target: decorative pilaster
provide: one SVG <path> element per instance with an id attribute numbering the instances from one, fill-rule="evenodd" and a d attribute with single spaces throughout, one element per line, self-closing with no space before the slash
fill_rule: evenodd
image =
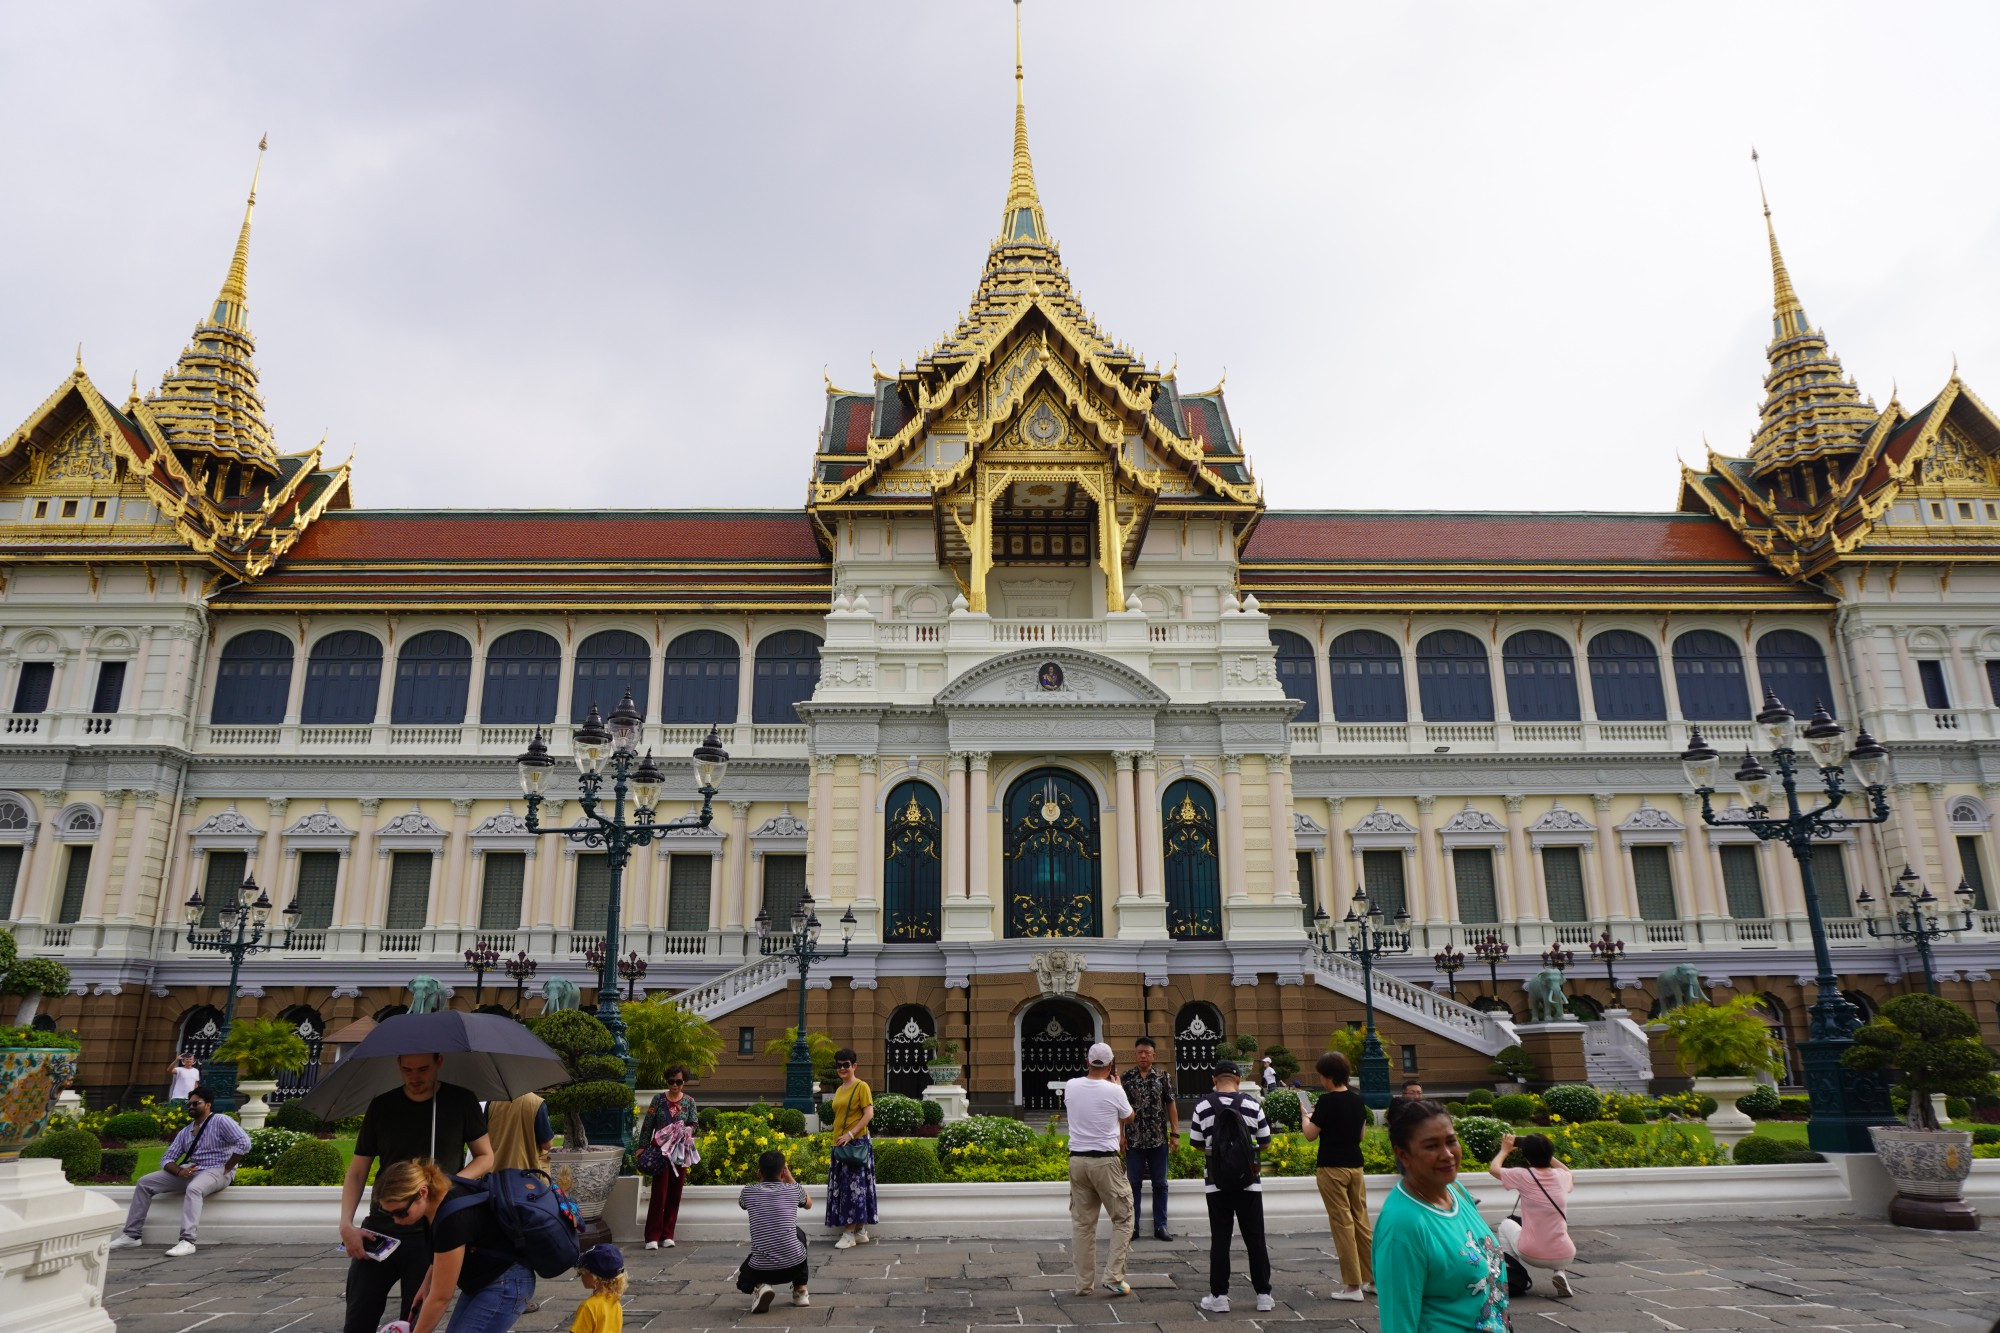
<path id="1" fill-rule="evenodd" d="M 863 755 L 858 758 L 859 772 L 857 794 L 857 809 L 855 898 L 858 903 L 871 904 L 876 901 L 882 873 L 882 853 L 876 841 L 884 824 L 877 806 L 879 760 L 876 755 Z"/>
<path id="2" fill-rule="evenodd" d="M 1935 885 L 1933 892 L 1942 898 L 1957 887 L 1963 873 L 1949 819 L 1946 785 L 1942 783 L 1924 783 L 1923 788 L 1930 815 L 1937 852 L 1935 869 L 1941 873 L 1931 882 Z"/>
<path id="3" fill-rule="evenodd" d="M 948 757 L 946 772 L 946 810 L 944 848 L 944 896 L 947 902 L 968 898 L 967 861 L 969 830 L 967 806 L 967 786 L 964 754 L 955 752 Z"/>
<path id="4" fill-rule="evenodd" d="M 1503 797 L 1507 818 L 1508 833 L 1507 862 L 1509 866 L 1510 901 L 1501 906 L 1501 921 L 1548 920 L 1548 906 L 1531 867 L 1524 812 L 1524 796 L 1509 793 Z"/>
<path id="5" fill-rule="evenodd" d="M 748 911 L 750 895 L 748 870 L 747 823 L 752 804 L 747 801 L 730 801 L 730 834 L 725 846 L 725 883 L 723 925 L 728 930 L 741 930 L 755 916 Z"/>
<path id="6" fill-rule="evenodd" d="M 87 879 L 84 900 L 79 920 L 89 924 L 103 921 L 104 904 L 113 861 L 118 851 L 124 804 L 129 793 L 122 789 L 108 789 L 103 794 L 103 817 Z"/>
<path id="7" fill-rule="evenodd" d="M 1608 920 L 1633 920 L 1637 917 L 1635 896 L 1629 888 L 1623 869 L 1623 860 L 1615 823 L 1610 815 L 1615 797 L 1607 793 L 1594 793 L 1591 797 L 1596 818 L 1600 873 L 1598 877 L 1599 899 L 1596 915 Z"/>
<path id="8" fill-rule="evenodd" d="M 1437 836 L 1434 813 L 1436 798 L 1430 795 L 1419 795 L 1416 799 L 1419 821 L 1418 845 L 1420 858 L 1420 881 L 1414 896 L 1416 904 L 1412 912 L 1414 922 L 1418 924 L 1450 920 L 1454 914 L 1448 901 L 1441 864 L 1441 851 Z"/>
<path id="9" fill-rule="evenodd" d="M 1118 863 L 1117 870 L 1118 899 L 1122 903 L 1137 899 L 1139 881 L 1136 794 L 1134 767 L 1136 752 L 1119 751 L 1112 754 L 1115 777 L 1115 799 L 1118 805 L 1116 826 Z"/>
<path id="10" fill-rule="evenodd" d="M 977 900 L 991 900 L 989 858 L 990 752 L 969 752 L 965 754 L 968 772 L 968 789 L 965 814 L 967 898 Z"/>
<path id="11" fill-rule="evenodd" d="M 1150 751 L 1137 754 L 1135 773 L 1135 799 L 1138 809 L 1140 883 L 1139 892 L 1140 897 L 1163 897 L 1163 851 L 1157 756 Z"/>
<path id="12" fill-rule="evenodd" d="M 1225 901 L 1232 903 L 1248 903 L 1247 860 L 1244 838 L 1243 800 L 1240 756 L 1232 754 L 1223 758 L 1224 824 L 1223 866 L 1225 879 Z"/>
<path id="13" fill-rule="evenodd" d="M 126 842 L 126 861 L 115 918 L 119 922 L 133 922 L 137 916 L 140 890 L 145 878 L 144 871 L 150 856 L 153 817 L 159 794 L 153 790 L 141 789 L 133 793 L 135 811 L 132 828 Z"/>
<path id="14" fill-rule="evenodd" d="M 1270 811 L 1272 901 L 1297 908 L 1300 904 L 1294 850 L 1292 807 L 1288 758 L 1282 754 L 1266 755 L 1267 786 Z"/>
<path id="15" fill-rule="evenodd" d="M 812 809 L 809 816 L 812 853 L 812 892 L 818 901 L 829 904 L 832 900 L 834 818 L 833 813 L 836 757 L 832 755 L 815 755 L 814 760 L 814 781 Z"/>

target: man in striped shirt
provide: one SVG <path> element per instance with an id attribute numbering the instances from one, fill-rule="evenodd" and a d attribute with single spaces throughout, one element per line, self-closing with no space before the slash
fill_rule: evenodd
<path id="1" fill-rule="evenodd" d="M 759 1162 L 760 1181 L 742 1187 L 738 1205 L 748 1213 L 752 1251 L 738 1270 L 737 1289 L 752 1296 L 751 1313 L 763 1313 L 771 1309 L 777 1284 L 791 1285 L 793 1306 L 810 1306 L 805 1236 L 797 1224 L 797 1212 L 812 1207 L 812 1199 L 791 1175 L 783 1151 L 773 1149 L 761 1154 Z"/>
<path id="2" fill-rule="evenodd" d="M 1271 1129 L 1260 1100 L 1239 1091 L 1240 1071 L 1234 1060 L 1219 1060 L 1212 1071 L 1214 1090 L 1196 1101 L 1190 1123 L 1189 1144 L 1204 1151 L 1207 1162 L 1204 1175 L 1206 1201 L 1211 1227 L 1210 1294 L 1198 1302 L 1202 1311 L 1228 1313 L 1230 1270 L 1229 1251 L 1233 1227 L 1242 1230 L 1258 1311 L 1274 1310 L 1270 1262 L 1265 1237 L 1258 1154 L 1271 1138 Z"/>

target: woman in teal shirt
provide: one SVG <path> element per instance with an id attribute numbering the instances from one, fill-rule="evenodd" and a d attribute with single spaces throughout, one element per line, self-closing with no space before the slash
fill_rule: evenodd
<path id="1" fill-rule="evenodd" d="M 1462 1151 L 1449 1112 L 1431 1099 L 1394 1102 L 1388 1132 L 1403 1174 L 1382 1208 L 1374 1233 L 1374 1269 L 1382 1333 L 1507 1333 L 1507 1293 L 1502 1252 L 1465 1188 L 1457 1182 Z"/>

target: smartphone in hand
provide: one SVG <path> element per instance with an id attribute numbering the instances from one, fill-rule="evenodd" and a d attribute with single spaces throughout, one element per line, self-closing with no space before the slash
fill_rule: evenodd
<path id="1" fill-rule="evenodd" d="M 362 1234 L 362 1247 L 367 1257 L 376 1261 L 382 1261 L 391 1256 L 400 1246 L 400 1241 L 396 1238 L 363 1229 Z M 344 1245 L 337 1245 L 337 1248 L 345 1252 Z"/>

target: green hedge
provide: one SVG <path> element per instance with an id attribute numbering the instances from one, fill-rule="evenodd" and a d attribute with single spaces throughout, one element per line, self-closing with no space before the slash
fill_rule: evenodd
<path id="1" fill-rule="evenodd" d="M 66 1178 L 73 1183 L 85 1180 L 100 1173 L 103 1152 L 96 1134 L 82 1129 L 59 1129 L 42 1135 L 28 1144 L 20 1153 L 23 1158 L 49 1158 L 60 1160 Z"/>
<path id="2" fill-rule="evenodd" d="M 1503 1136 L 1509 1130 L 1506 1123 L 1494 1117 L 1472 1115 L 1457 1118 L 1456 1129 L 1466 1158 L 1488 1163 L 1498 1150 Z"/>
<path id="3" fill-rule="evenodd" d="M 106 1118 L 99 1132 L 102 1137 L 127 1142 L 155 1141 L 163 1137 L 161 1124 L 157 1117 L 149 1113 L 133 1111 L 120 1113 Z"/>
<path id="4" fill-rule="evenodd" d="M 875 1145 L 876 1179 L 880 1184 L 919 1184 L 936 1183 L 944 1179 L 944 1173 L 932 1140 L 919 1138 L 880 1139 Z"/>
<path id="5" fill-rule="evenodd" d="M 299 1186 L 328 1186 L 342 1183 L 346 1170 L 341 1149 L 332 1141 L 308 1138 L 291 1146 L 277 1157 L 271 1169 L 271 1180 L 276 1185 Z"/>
<path id="6" fill-rule="evenodd" d="M 939 1159 L 947 1161 L 975 1146 L 990 1152 L 1025 1149 L 1033 1145 L 1036 1135 L 1025 1123 L 1010 1118 L 989 1116 L 973 1116 L 944 1126 L 934 1142 Z"/>
<path id="7" fill-rule="evenodd" d="M 267 1121 L 268 1127 L 303 1133 L 315 1134 L 331 1128 L 316 1115 L 308 1110 L 297 1100 L 283 1102 L 272 1112 Z"/>
<path id="8" fill-rule="evenodd" d="M 892 1093 L 884 1093 L 874 1099 L 874 1115 L 869 1128 L 871 1135 L 883 1137 L 904 1137 L 916 1135 L 924 1124 L 921 1101 L 910 1097 Z"/>
<path id="9" fill-rule="evenodd" d="M 1753 1134 L 1737 1142 L 1730 1157 L 1737 1164 L 1788 1164 L 1825 1161 L 1824 1157 L 1803 1144 L 1791 1140 Z"/>
<path id="10" fill-rule="evenodd" d="M 1492 1106 L 1496 1101 L 1496 1096 L 1490 1089 L 1476 1088 L 1467 1093 L 1465 1100 L 1469 1106 Z"/>
<path id="11" fill-rule="evenodd" d="M 1264 1110 L 1274 1132 L 1281 1128 L 1295 1130 L 1300 1129 L 1302 1112 L 1300 1095 L 1292 1089 L 1279 1088 L 1266 1093 L 1263 1098 Z"/>
<path id="12" fill-rule="evenodd" d="M 1532 1121 L 1541 1110 L 1541 1102 L 1532 1094 L 1508 1094 L 1496 1098 L 1491 1106 L 1491 1114 L 1510 1123 L 1523 1123 Z"/>
<path id="13" fill-rule="evenodd" d="M 115 1183 L 130 1183 L 136 1171 L 139 1153 L 137 1148 L 105 1149 L 101 1151 L 99 1171 L 95 1174 L 101 1177 L 115 1177 Z"/>
<path id="14" fill-rule="evenodd" d="M 1737 1109 L 1756 1119 L 1774 1118 L 1781 1110 L 1781 1098 L 1776 1088 L 1767 1084 L 1761 1084 L 1736 1101 Z"/>
<path id="15" fill-rule="evenodd" d="M 1563 1121 L 1577 1123 L 1597 1121 L 1603 1113 L 1603 1098 L 1597 1089 L 1588 1085 L 1569 1084 L 1552 1086 L 1540 1094 L 1542 1106 L 1552 1119 L 1558 1117 Z"/>

